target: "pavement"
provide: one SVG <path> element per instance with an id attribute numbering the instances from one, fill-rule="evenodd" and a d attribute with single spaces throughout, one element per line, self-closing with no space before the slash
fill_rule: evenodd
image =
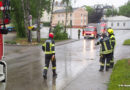
<path id="1" fill-rule="evenodd" d="M 6 44 L 5 44 L 4 48 L 5 46 L 4 52 L 5 56 L 4 57 L 5 61 L 13 59 L 21 58 L 22 57 L 32 54 L 33 52 L 26 53 L 22 53 L 28 51 L 30 48 L 27 47 L 31 47 L 34 48 L 35 47 L 41 49 L 40 47 L 43 47 L 40 45 L 12 45 L 8 44 L 10 45 Z M 55 45 L 58 46 L 70 43 L 77 41 L 79 40 L 73 39 L 68 39 L 70 40 L 59 41 L 61 42 L 56 42 Z M 16 55 L 19 53 L 21 53 L 20 55 Z"/>
<path id="2" fill-rule="evenodd" d="M 61 76 L 60 74 L 64 72 L 63 71 L 64 68 L 59 68 L 59 76 L 58 80 L 56 82 L 65 80 L 66 81 L 63 81 L 67 83 L 63 84 L 62 88 L 56 89 L 54 90 L 107 90 L 107 85 L 109 81 L 111 73 L 112 73 L 112 69 L 108 72 L 101 72 L 101 74 L 98 70 L 99 68 L 99 64 L 98 57 L 94 57 L 95 60 L 90 59 L 88 62 L 93 62 L 89 64 L 88 65 L 87 67 L 83 67 L 83 70 L 80 72 L 78 72 L 78 69 L 76 69 L 78 73 L 74 77 L 68 79 L 64 78 L 64 79 L 60 77 Z M 32 49 L 34 50 L 32 51 L 36 51 L 35 53 L 37 53 L 36 49 L 37 50 L 41 50 L 41 46 L 30 46 L 12 45 L 5 45 L 5 61 L 9 62 L 9 64 L 12 64 L 10 60 L 17 60 L 17 58 L 27 57 L 27 56 L 35 54 L 33 53 L 35 52 L 28 52 Z M 127 34 L 121 37 L 117 38 L 118 40 L 118 41 L 115 54 L 115 58 L 116 60 L 121 59 L 125 57 L 130 58 L 128 49 L 130 48 L 129 46 L 123 46 L 122 43 L 129 35 L 129 33 L 125 33 Z M 75 67 L 75 61 L 76 62 L 79 62 L 79 63 L 76 64 L 78 66 L 73 68 L 75 68 L 82 67 L 83 65 L 86 66 L 86 61 L 80 64 L 80 62 L 78 61 L 78 56 L 82 58 L 80 55 L 74 54 L 75 51 L 76 52 L 81 50 L 75 49 L 76 50 L 72 51 L 73 53 L 67 53 L 68 52 L 63 53 L 64 55 L 64 57 L 61 57 L 59 60 L 59 63 L 64 66 L 64 64 L 63 62 L 61 63 L 60 59 L 63 58 L 65 57 L 66 59 L 64 60 L 67 60 L 69 58 L 75 60 L 71 60 L 72 64 L 71 62 L 72 68 L 74 63 L 74 65 Z M 58 42 L 57 41 L 56 46 L 58 46 L 57 50 L 58 49 L 63 49 L 64 47 L 64 50 L 69 49 L 73 47 L 76 47 L 77 43 L 82 43 L 82 41 L 83 40 L 70 39 L 72 40 L 61 41 L 63 42 Z M 69 48 L 65 46 L 62 47 L 62 48 L 59 46 L 67 44 L 72 44 L 70 43 L 75 44 L 71 47 Z M 87 42 L 88 48 L 87 46 L 86 50 L 90 49 L 91 44 L 93 44 L 93 42 L 89 41 Z M 89 54 L 91 54 L 91 52 L 84 55 L 87 57 L 89 57 Z M 69 54 L 73 56 L 71 57 L 66 57 L 65 56 Z M 117 33 L 118 37 L 119 36 L 123 35 L 121 33 Z M 124 55 L 122 55 L 122 51 L 126 51 L 124 52 Z M 74 55 L 77 55 L 77 58 L 72 58 L 76 56 Z M 48 88 L 44 90 L 50 90 Z M 59 65 L 58 63 L 59 67 L 60 67 L 62 66 Z M 47 82 L 50 84 L 50 81 Z M 14 65 L 10 66 L 10 67 L 14 67 L 12 66 Z M 72 70 L 73 72 L 77 72 Z M 60 83 L 56 83 L 57 85 Z M 17 90 L 21 90 L 23 89 L 19 89 Z M 119 47 L 120 49 L 120 50 L 118 49 Z M 12 70 L 10 68 L 8 69 Z M 67 45 L 70 46 L 72 45 Z M 95 48 L 94 50 L 96 51 Z M 82 45 L 84 44 L 80 44 Z M 79 47 L 81 47 L 80 45 Z M 70 64 L 69 62 L 68 64 Z M 9 72 L 11 72 L 10 70 Z M 73 76 L 73 74 L 71 75 Z M 8 90 L 10 90 L 9 88 Z M 16 90 L 15 88 L 14 90 Z M 28 90 L 30 90 L 29 88 Z M 33 88 L 32 90 L 34 90 Z M 39 90 L 41 90 L 40 88 Z M 123 39 L 120 39 L 121 38 Z M 73 42 L 75 43 L 72 43 Z M 59 52 L 60 54 L 60 51 Z M 27 53 L 24 53 L 25 52 Z M 31 66 L 32 68 L 32 65 Z"/>

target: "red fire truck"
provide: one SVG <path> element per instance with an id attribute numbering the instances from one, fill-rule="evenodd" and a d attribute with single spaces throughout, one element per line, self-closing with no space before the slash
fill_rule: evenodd
<path id="1" fill-rule="evenodd" d="M 1 0 L 0 3 L 0 12 L 2 17 L 0 17 L 0 90 L 5 90 L 6 83 L 5 85 L 4 82 L 5 84 L 7 80 L 6 76 L 7 78 L 7 66 L 5 61 L 3 60 L 4 56 L 4 47 L 3 34 L 7 34 L 8 32 L 8 30 L 6 28 L 6 24 L 9 24 L 10 23 L 9 12 L 9 8 L 6 7 L 9 7 L 10 3 L 9 0 Z"/>
<path id="2" fill-rule="evenodd" d="M 101 33 L 106 33 L 107 29 L 107 27 L 106 23 L 101 23 L 100 25 L 100 29 Z"/>
<path id="3" fill-rule="evenodd" d="M 106 33 L 107 29 L 107 24 L 103 22 L 99 23 L 89 23 L 88 26 L 85 27 L 83 32 L 82 33 L 85 39 L 86 38 L 97 38 L 100 34 L 105 33 Z"/>
<path id="4" fill-rule="evenodd" d="M 97 28 L 94 26 L 88 26 L 84 28 L 83 34 L 84 38 L 97 38 Z"/>

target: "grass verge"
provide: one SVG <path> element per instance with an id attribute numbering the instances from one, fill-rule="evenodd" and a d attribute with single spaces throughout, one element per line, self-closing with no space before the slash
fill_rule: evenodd
<path id="1" fill-rule="evenodd" d="M 124 86 L 123 87 L 118 85 L 122 85 L 130 85 L 130 59 L 124 59 L 117 61 L 117 62 L 114 68 L 113 67 L 113 71 L 111 75 L 109 84 L 108 85 L 108 90 L 130 90 L 130 86 L 124 87 L 126 86 Z"/>
<path id="2" fill-rule="evenodd" d="M 130 39 L 128 39 L 124 41 L 123 45 L 130 45 Z"/>
<path id="3" fill-rule="evenodd" d="M 46 38 L 42 38 L 40 43 L 37 42 L 37 39 L 32 39 L 32 41 L 33 42 L 29 43 L 27 38 L 16 38 L 15 40 L 11 41 L 5 41 L 6 44 L 17 45 L 41 45 L 45 42 Z M 55 42 L 58 42 L 63 41 L 65 40 L 55 40 Z M 66 40 L 68 40 L 67 38 Z"/>

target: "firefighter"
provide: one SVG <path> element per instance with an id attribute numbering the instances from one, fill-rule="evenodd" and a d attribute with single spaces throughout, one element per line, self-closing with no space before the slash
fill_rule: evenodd
<path id="1" fill-rule="evenodd" d="M 78 39 L 80 39 L 80 32 L 81 32 L 79 28 L 78 30 Z"/>
<path id="2" fill-rule="evenodd" d="M 104 65 L 106 67 L 106 71 L 110 70 L 109 69 L 110 63 L 110 58 L 112 50 L 112 49 L 109 37 L 104 33 L 103 33 L 101 37 L 97 43 L 95 44 L 98 45 L 100 44 L 100 67 L 99 71 L 103 72 L 102 71 L 104 70 Z M 105 63 L 106 60 L 106 65 Z"/>
<path id="3" fill-rule="evenodd" d="M 106 31 L 108 31 L 108 36 L 109 36 L 112 47 L 112 50 L 110 63 L 110 68 L 113 68 L 114 64 L 114 50 L 116 43 L 116 41 L 113 29 L 110 28 Z"/>
<path id="4" fill-rule="evenodd" d="M 47 73 L 49 66 L 50 60 L 52 63 L 52 67 L 53 77 L 56 77 L 57 76 L 56 69 L 56 65 L 55 52 L 55 43 L 53 39 L 54 36 L 53 33 L 49 33 L 49 39 L 45 41 L 46 42 L 42 45 L 42 49 L 45 53 L 45 66 L 43 72 L 43 76 L 46 80 L 47 78 Z"/>

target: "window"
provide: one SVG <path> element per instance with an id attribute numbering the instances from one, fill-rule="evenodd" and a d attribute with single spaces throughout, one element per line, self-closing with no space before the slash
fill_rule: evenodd
<path id="1" fill-rule="evenodd" d="M 70 20 L 70 24 L 72 27 L 72 20 Z"/>
<path id="2" fill-rule="evenodd" d="M 82 18 L 82 13 L 81 16 Z"/>
<path id="3" fill-rule="evenodd" d="M 58 17 L 60 17 L 60 14 L 58 14 Z"/>
<path id="4" fill-rule="evenodd" d="M 81 19 L 81 24 L 83 24 L 83 21 Z"/>
<path id="5" fill-rule="evenodd" d="M 124 28 L 125 26 L 125 21 L 123 24 Z"/>
<path id="6" fill-rule="evenodd" d="M 64 21 L 62 19 L 62 24 L 64 24 Z"/>
<path id="7" fill-rule="evenodd" d="M 113 27 L 113 23 L 111 23 L 111 27 Z"/>
<path id="8" fill-rule="evenodd" d="M 70 14 L 70 17 L 72 17 L 72 14 Z"/>
<path id="9" fill-rule="evenodd" d="M 119 23 L 117 23 L 117 26 L 119 26 Z"/>

